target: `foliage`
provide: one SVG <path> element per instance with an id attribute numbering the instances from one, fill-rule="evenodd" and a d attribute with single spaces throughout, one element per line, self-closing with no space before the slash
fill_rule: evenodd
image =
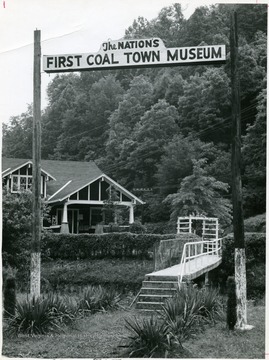
<path id="1" fill-rule="evenodd" d="M 246 261 L 247 290 L 247 294 L 248 298 L 253 298 L 263 296 L 265 291 L 265 250 L 266 238 L 265 233 L 245 233 Z M 229 234 L 223 238 L 223 244 L 222 263 L 219 268 L 220 278 L 220 282 L 225 282 L 228 276 L 234 276 L 234 241 L 233 234 Z"/>
<path id="2" fill-rule="evenodd" d="M 166 222 L 166 221 L 164 222 L 159 222 L 145 223 L 144 225 L 146 228 L 146 232 L 150 234 L 175 234 L 176 232 L 176 228 L 174 222 L 172 225 Z"/>
<path id="3" fill-rule="evenodd" d="M 230 29 L 230 14 L 235 5 L 223 4 L 197 7 L 189 18 L 185 20 L 180 3 L 160 9 L 159 15 L 150 21 L 140 16 L 126 29 L 125 38 L 161 38 L 166 47 L 193 46 L 219 43 L 227 45 L 227 63 L 221 66 L 201 65 L 179 67 L 108 70 L 55 76 L 47 88 L 48 104 L 42 115 L 42 158 L 85 161 L 94 160 L 105 172 L 131 191 L 135 188 L 151 188 L 153 193 L 146 198 L 145 222 L 161 222 L 169 219 L 167 205 L 159 207 L 165 196 L 178 192 L 184 178 L 191 175 L 193 159 L 208 158 L 205 168 L 207 175 L 230 185 L 230 145 L 231 107 L 229 39 Z M 240 78 L 243 163 L 244 167 L 242 177 L 245 216 L 253 216 L 265 211 L 266 170 L 266 81 L 267 49 L 267 4 L 237 4 L 239 44 L 239 70 Z M 25 113 L 12 118 L 9 125 L 3 125 L 3 152 L 5 156 L 18 157 L 27 157 L 31 156 L 32 111 L 30 107 Z"/>
<path id="4" fill-rule="evenodd" d="M 2 242 L 3 260 L 3 264 L 6 268 L 8 265 L 18 269 L 17 276 L 17 281 L 29 271 L 30 255 L 32 216 L 32 194 L 30 190 L 25 190 L 18 193 L 11 193 L 5 189 L 3 189 L 2 210 L 3 208 L 3 237 Z M 47 219 L 48 215 L 48 208 L 42 201 L 42 214 L 44 219 Z"/>
<path id="5" fill-rule="evenodd" d="M 244 220 L 244 228 L 245 232 L 260 232 L 265 233 L 266 231 L 266 214 L 260 214 L 262 215 L 257 215 L 253 217 L 248 218 Z"/>
<path id="6" fill-rule="evenodd" d="M 182 286 L 180 290 L 174 298 L 168 300 L 163 306 L 161 313 L 160 313 L 166 325 L 169 334 L 181 343 L 202 329 L 205 323 L 213 322 L 217 319 L 222 319 L 222 303 L 217 290 L 204 288 L 200 289 L 194 288 L 190 286 Z"/>
<path id="7" fill-rule="evenodd" d="M 187 216 L 192 214 L 218 217 L 221 223 L 227 225 L 231 222 L 231 206 L 229 201 L 222 196 L 223 193 L 228 191 L 228 184 L 223 183 L 208 175 L 206 171 L 202 167 L 205 163 L 205 159 L 201 159 L 198 161 L 193 160 L 193 174 L 184 178 L 182 181 L 179 191 L 175 194 L 171 194 L 166 197 L 165 202 L 171 202 L 171 219 L 176 219 L 179 215 L 183 216 Z"/>
<path id="8" fill-rule="evenodd" d="M 2 152 L 3 156 L 11 157 L 24 158 L 32 158 L 32 131 L 33 115 L 33 111 L 32 107 L 28 105 L 27 111 L 18 116 L 13 116 L 8 124 L 3 123 L 2 129 L 3 133 L 3 147 Z"/>
<path id="9" fill-rule="evenodd" d="M 17 302 L 15 314 L 10 320 L 8 324 L 8 331 L 17 335 L 21 333 L 29 335 L 33 335 L 46 334 L 50 332 L 58 332 L 62 330 L 65 324 L 72 322 L 75 318 L 73 314 L 69 310 L 60 297 L 52 295 L 45 297 L 41 296 L 36 298 L 35 297 L 27 298 Z"/>
<path id="10" fill-rule="evenodd" d="M 141 324 L 140 324 L 137 319 L 131 320 L 126 320 L 126 328 L 130 333 L 127 339 L 127 344 L 123 346 L 128 349 L 123 356 L 127 355 L 128 357 L 143 358 L 152 358 L 168 357 L 168 354 L 171 353 L 172 345 L 169 340 L 169 337 L 165 329 L 164 323 L 162 323 L 155 318 L 152 317 L 148 319 L 144 318 Z"/>
<path id="11" fill-rule="evenodd" d="M 154 269 L 154 265 L 152 260 L 127 259 L 111 259 L 80 260 L 76 260 L 72 261 L 68 260 L 55 260 L 47 262 L 43 261 L 41 289 L 43 293 L 51 291 L 63 292 L 69 294 L 77 293 L 82 293 L 84 288 L 90 285 L 101 285 L 106 288 L 112 288 L 120 293 L 128 294 L 130 291 L 137 293 L 141 287 L 145 274 L 152 272 Z"/>
<path id="12" fill-rule="evenodd" d="M 133 222 L 135 223 L 130 224 L 129 230 L 131 233 L 135 233 L 139 234 L 144 233 L 146 232 L 146 228 L 141 222 L 137 221 Z"/>
<path id="13" fill-rule="evenodd" d="M 186 240 L 190 237 L 192 237 L 192 234 L 172 234 L 168 235 L 148 234 L 119 233 L 95 234 L 60 234 L 46 233 L 42 242 L 42 251 L 43 257 L 48 257 L 52 259 L 67 259 L 71 260 L 84 259 L 121 258 L 142 258 L 146 259 L 151 257 L 154 243 L 161 240 L 175 238 Z"/>
<path id="14" fill-rule="evenodd" d="M 89 286 L 83 290 L 83 292 L 78 295 L 80 300 L 78 305 L 79 309 L 83 310 L 84 314 L 88 312 L 92 314 L 99 311 L 104 311 L 114 309 L 116 309 L 120 300 L 120 294 L 115 291 L 113 288 L 107 289 L 99 285 L 100 286 Z"/>
<path id="15" fill-rule="evenodd" d="M 209 323 L 222 316 L 222 303 L 219 296 L 218 291 L 210 289 L 203 289 L 199 290 L 189 286 L 180 289 L 176 296 L 169 300 L 162 306 L 162 310 L 158 312 L 159 317 L 154 318 L 153 316 L 149 319 L 144 319 L 140 322 L 136 319 L 130 320 L 126 320 L 126 327 L 130 333 L 127 339 L 127 343 L 125 346 L 129 350 L 125 353 L 130 357 L 173 357 L 172 355 L 176 353 L 185 354 L 183 346 L 183 342 L 203 330 L 206 323 Z"/>
<path id="16" fill-rule="evenodd" d="M 257 98 L 258 103 L 257 106 L 257 113 L 255 122 L 251 125 L 248 126 L 246 135 L 243 140 L 243 158 L 245 167 L 245 171 L 243 179 L 244 182 L 243 195 L 246 217 L 264 212 L 266 207 L 266 89 L 264 89 Z"/>
<path id="17" fill-rule="evenodd" d="M 227 302 L 227 316 L 226 320 L 229 330 L 234 330 L 234 328 L 236 324 L 237 319 L 236 304 L 236 293 L 235 282 L 234 277 L 228 277 L 227 282 L 227 293 L 228 297 Z"/>

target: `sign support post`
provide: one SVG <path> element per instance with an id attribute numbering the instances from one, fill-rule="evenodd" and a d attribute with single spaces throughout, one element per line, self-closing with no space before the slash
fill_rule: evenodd
<path id="1" fill-rule="evenodd" d="M 33 177 L 32 192 L 33 196 L 32 215 L 32 234 L 31 253 L 30 276 L 30 294 L 36 297 L 40 295 L 41 251 L 40 253 L 41 225 L 41 152 L 41 55 L 40 34 L 40 30 L 34 30 L 34 58 L 33 87 L 34 85 L 33 94 L 33 168 Z"/>
<path id="2" fill-rule="evenodd" d="M 231 58 L 231 76 L 232 98 L 232 191 L 233 213 L 234 244 L 235 252 L 234 258 L 235 268 L 235 276 L 237 312 L 237 319 L 236 328 L 242 330 L 251 329 L 252 326 L 247 325 L 247 308 L 246 285 L 246 257 L 245 250 L 244 225 L 242 199 L 241 163 L 241 118 L 240 114 L 241 110 L 240 103 L 240 83 L 238 65 L 238 43 L 237 20 L 237 14 L 234 10 L 231 15 L 231 32 L 230 36 Z"/>

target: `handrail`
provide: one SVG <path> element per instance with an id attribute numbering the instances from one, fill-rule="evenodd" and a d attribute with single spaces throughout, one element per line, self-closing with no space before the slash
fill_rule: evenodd
<path id="1" fill-rule="evenodd" d="M 187 262 L 193 259 L 198 258 L 205 255 L 216 255 L 220 257 L 221 257 L 222 242 L 222 238 L 218 238 L 220 239 L 208 240 L 204 240 L 196 242 L 189 242 L 184 244 L 181 260 L 181 270 L 178 276 L 178 283 L 179 289 L 185 272 L 186 264 Z M 204 251 L 204 250 L 206 244 L 206 251 Z"/>

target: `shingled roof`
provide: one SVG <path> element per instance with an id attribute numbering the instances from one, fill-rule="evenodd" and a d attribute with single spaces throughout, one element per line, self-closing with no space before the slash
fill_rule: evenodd
<path id="1" fill-rule="evenodd" d="M 93 161 L 89 162 L 71 161 L 49 160 L 41 160 L 41 168 L 43 172 L 53 178 L 47 182 L 47 188 L 48 202 L 52 202 L 61 201 L 89 184 L 103 176 L 110 182 L 121 189 L 127 196 L 130 196 L 141 204 L 144 203 L 134 195 L 113 180 L 103 173 Z M 2 175 L 4 176 L 12 172 L 28 163 L 32 163 L 32 160 L 26 159 L 3 158 L 2 159 Z"/>

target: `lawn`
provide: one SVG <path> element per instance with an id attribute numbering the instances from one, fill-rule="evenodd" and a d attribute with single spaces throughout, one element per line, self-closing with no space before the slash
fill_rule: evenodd
<path id="1" fill-rule="evenodd" d="M 57 290 L 71 291 L 81 286 L 87 286 L 92 284 L 111 285 L 115 288 L 118 288 L 121 292 L 131 290 L 138 291 L 140 288 L 145 275 L 146 274 L 154 270 L 154 265 L 153 260 L 145 260 L 131 259 L 127 260 L 117 259 L 101 259 L 99 260 L 88 260 L 66 261 L 58 260 L 60 261 L 46 262 L 42 263 L 42 284 L 46 290 L 52 291 Z"/>
<path id="2" fill-rule="evenodd" d="M 133 308 L 129 309 L 128 305 L 125 300 L 122 308 L 113 312 L 99 313 L 80 319 L 72 328 L 68 328 L 65 333 L 31 337 L 23 336 L 8 338 L 4 335 L 2 354 L 9 357 L 64 358 L 102 358 L 121 357 L 119 345 L 123 344 L 123 340 L 127 333 L 125 327 L 125 319 L 136 317 L 140 319 L 147 315 Z M 248 307 L 248 323 L 255 326 L 253 330 L 245 332 L 236 331 L 231 332 L 226 329 L 225 323 L 218 323 L 214 326 L 209 327 L 202 333 L 187 341 L 183 345 L 188 351 L 190 358 L 265 358 L 265 305 L 254 306 L 251 302 Z"/>

